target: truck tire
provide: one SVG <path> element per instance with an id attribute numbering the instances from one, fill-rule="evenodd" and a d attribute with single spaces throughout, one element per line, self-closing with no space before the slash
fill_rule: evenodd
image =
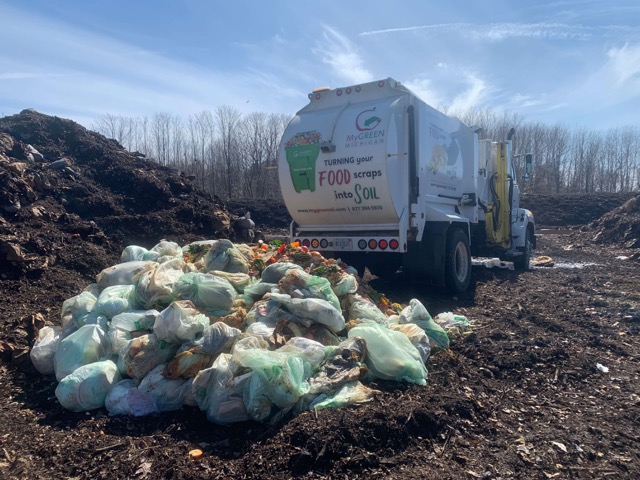
<path id="1" fill-rule="evenodd" d="M 447 239 L 447 245 L 445 253 L 445 284 L 448 290 L 453 293 L 460 293 L 466 291 L 470 282 L 472 265 L 469 238 L 461 228 L 455 227 Z"/>
<path id="2" fill-rule="evenodd" d="M 531 269 L 530 268 L 533 246 L 532 230 L 528 227 L 525 239 L 525 243 L 523 251 L 523 255 L 514 258 L 514 269 L 524 271 Z"/>

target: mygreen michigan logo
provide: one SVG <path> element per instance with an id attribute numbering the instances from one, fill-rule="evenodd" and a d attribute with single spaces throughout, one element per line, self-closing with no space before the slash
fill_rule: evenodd
<path id="1" fill-rule="evenodd" d="M 375 129 L 380 123 L 383 120 L 375 114 L 375 106 L 374 108 L 363 111 L 357 116 L 356 121 L 356 127 L 358 131 L 369 131 Z"/>

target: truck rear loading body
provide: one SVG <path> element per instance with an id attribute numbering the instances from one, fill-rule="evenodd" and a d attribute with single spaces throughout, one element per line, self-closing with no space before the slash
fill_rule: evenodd
<path id="1" fill-rule="evenodd" d="M 526 268 L 535 243 L 533 218 L 530 212 L 519 208 L 519 191 L 511 160 L 511 142 L 479 141 L 477 130 L 430 107 L 393 78 L 340 89 L 316 91 L 310 94 L 310 103 L 298 112 L 285 131 L 279 150 L 279 177 L 283 198 L 292 218 L 291 237 L 314 249 L 333 254 L 362 271 L 365 265 L 375 274 L 383 276 L 402 268 L 405 273 L 430 278 L 435 285 L 446 285 L 455 292 L 465 290 L 470 282 L 471 254 L 493 254 L 513 259 L 516 264 Z"/>

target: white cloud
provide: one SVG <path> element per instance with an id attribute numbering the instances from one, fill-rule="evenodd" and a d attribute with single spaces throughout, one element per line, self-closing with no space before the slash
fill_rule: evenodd
<path id="1" fill-rule="evenodd" d="M 593 35 L 587 28 L 580 25 L 572 25 L 556 23 L 498 23 L 482 27 L 482 26 L 473 32 L 473 36 L 493 41 L 500 41 L 512 38 L 526 38 L 549 39 L 559 40 L 570 39 L 585 39 Z"/>
<path id="2" fill-rule="evenodd" d="M 357 50 L 356 46 L 346 37 L 334 29 L 328 26 L 324 26 L 324 31 L 321 39 L 316 44 L 313 53 L 321 57 L 322 61 L 331 66 L 333 73 L 339 77 L 350 83 L 362 83 L 370 81 L 374 79 L 372 73 L 364 66 L 364 61 Z"/>
<path id="3" fill-rule="evenodd" d="M 17 80 L 34 79 L 38 79 L 50 77 L 57 77 L 64 76 L 63 74 L 51 73 L 43 73 L 21 72 L 7 72 L 3 73 L 0 73 L 0 81 L 5 80 Z"/>
<path id="4" fill-rule="evenodd" d="M 622 48 L 611 48 L 607 53 L 609 59 L 604 68 L 610 71 L 617 87 L 626 87 L 630 89 L 632 94 L 636 94 L 640 93 L 640 44 L 633 45 L 625 44 Z"/>
<path id="5" fill-rule="evenodd" d="M 450 112 L 457 114 L 463 113 L 472 108 L 480 107 L 487 103 L 488 96 L 496 90 L 484 79 L 477 74 L 455 65 L 442 65 L 439 72 L 432 71 L 433 78 L 424 74 L 404 83 L 410 89 L 424 101 L 433 107 L 441 110 L 445 109 Z M 450 82 L 452 72 L 456 72 L 456 82 Z"/>
<path id="6" fill-rule="evenodd" d="M 481 106 L 492 89 L 490 87 L 485 80 L 473 73 L 467 73 L 464 75 L 467 84 L 467 88 L 455 97 L 450 107 L 453 112 L 464 112 L 472 108 Z"/>
<path id="7" fill-rule="evenodd" d="M 449 31 L 456 34 L 469 37 L 475 40 L 502 41 L 514 38 L 524 38 L 566 40 L 572 39 L 584 40 L 594 36 L 606 36 L 613 33 L 640 33 L 640 28 L 623 25 L 587 26 L 578 24 L 550 23 L 543 22 L 537 23 L 513 23 L 506 22 L 486 24 L 456 23 L 435 24 L 393 28 L 362 32 L 358 35 L 363 36 L 420 31 Z"/>
<path id="8" fill-rule="evenodd" d="M 433 81 L 423 76 L 404 82 L 404 85 L 416 94 L 421 99 L 435 108 L 441 108 L 445 106 L 441 95 L 433 86 Z"/>
<path id="9" fill-rule="evenodd" d="M 611 48 L 606 52 L 606 57 L 600 67 L 590 75 L 586 77 L 584 81 L 572 91 L 568 95 L 572 103 L 579 105 L 588 105 L 591 110 L 596 110 L 617 105 L 633 107 L 629 102 L 634 100 L 636 105 L 636 112 L 640 101 L 640 44 L 631 44 L 627 43 L 618 48 Z"/>
<path id="10" fill-rule="evenodd" d="M 508 107 L 514 109 L 520 109 L 532 107 L 542 105 L 544 101 L 535 98 L 530 95 L 520 94 L 518 93 L 513 95 L 510 99 L 508 103 Z"/>
<path id="11" fill-rule="evenodd" d="M 358 35 L 363 36 L 368 36 L 389 33 L 409 32 L 413 31 L 424 30 L 451 29 L 458 29 L 463 28 L 466 26 L 471 26 L 471 24 L 455 23 L 449 23 L 445 24 L 421 25 L 416 26 L 402 27 L 392 28 L 362 32 Z"/>

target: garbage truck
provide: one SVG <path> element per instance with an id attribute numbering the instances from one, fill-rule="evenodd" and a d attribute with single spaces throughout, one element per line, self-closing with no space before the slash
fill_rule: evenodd
<path id="1" fill-rule="evenodd" d="M 316 89 L 309 94 L 309 103 L 296 114 L 284 131 L 278 154 L 278 176 L 284 202 L 292 218 L 290 239 L 329 256 L 338 257 L 362 273 L 367 266 L 374 275 L 385 277 L 400 271 L 456 292 L 466 291 L 470 283 L 473 257 L 495 256 L 521 269 L 529 268 L 532 251 L 536 246 L 534 217 L 531 212 L 518 206 L 520 193 L 512 155 L 513 128 L 502 141 L 480 140 L 481 129 L 466 124 L 431 107 L 397 80 L 387 79 L 334 89 Z M 527 154 L 525 177 L 531 175 L 532 158 Z"/>

